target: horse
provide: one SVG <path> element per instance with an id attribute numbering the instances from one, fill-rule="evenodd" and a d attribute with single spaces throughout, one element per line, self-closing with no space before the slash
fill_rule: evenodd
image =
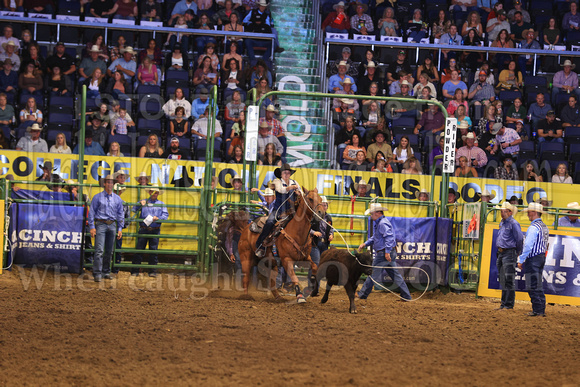
<path id="1" fill-rule="evenodd" d="M 294 271 L 294 261 L 308 261 L 312 269 L 312 275 L 316 276 L 317 266 L 310 257 L 311 243 L 310 233 L 311 221 L 314 216 L 324 218 L 325 212 L 321 199 L 316 189 L 309 191 L 304 188 L 304 192 L 295 191 L 296 201 L 295 200 L 296 213 L 277 237 L 276 244 L 282 267 L 285 269 L 294 286 L 298 303 L 304 303 L 305 299 L 298 283 L 298 279 Z M 249 224 L 243 229 L 238 246 L 242 269 L 244 294 L 247 298 L 251 270 L 259 261 L 255 254 L 255 245 L 259 234 L 251 232 Z M 278 271 L 277 264 L 272 252 L 272 246 L 268 246 L 263 260 L 268 260 L 271 268 L 269 289 L 275 299 L 282 299 L 276 288 L 276 279 Z"/>

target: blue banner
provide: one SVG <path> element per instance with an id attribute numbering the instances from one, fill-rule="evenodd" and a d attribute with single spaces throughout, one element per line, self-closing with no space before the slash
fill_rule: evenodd
<path id="1" fill-rule="evenodd" d="M 20 189 L 16 191 L 12 190 L 11 197 L 15 199 L 36 200 L 66 201 L 72 201 L 70 193 L 66 192 L 62 192 L 44 191 L 32 190 Z"/>
<path id="2" fill-rule="evenodd" d="M 551 295 L 575 297 L 580 297 L 580 236 L 575 236 L 554 234 L 550 234 L 549 241 L 549 248 L 543 273 L 543 284 L 545 293 Z M 489 282 L 488 285 L 490 289 L 500 289 L 500 285 L 498 279 L 498 272 L 496 262 L 497 254 L 496 241 L 498 230 L 494 230 L 492 244 L 490 264 Z M 517 291 L 525 291 L 525 275 L 516 268 L 516 279 L 515 283 Z"/>
<path id="3" fill-rule="evenodd" d="M 11 225 L 10 229 L 12 254 L 15 264 L 30 266 L 47 266 L 58 267 L 61 272 L 80 273 L 82 268 L 81 253 L 81 248 L 84 238 L 82 234 L 83 228 L 83 207 L 68 206 L 55 204 L 56 205 L 23 204 L 12 204 Z"/>
<path id="4" fill-rule="evenodd" d="M 406 268 L 402 270 L 403 277 L 407 283 L 418 289 L 424 289 L 427 284 L 427 274 L 429 277 L 429 290 L 439 285 L 446 285 L 449 260 L 452 224 L 452 220 L 432 217 L 418 218 L 388 217 L 393 227 L 397 244 L 397 264 Z M 390 283 L 390 279 L 386 275 L 385 282 Z M 425 272 L 421 271 L 416 268 L 422 268 Z"/>

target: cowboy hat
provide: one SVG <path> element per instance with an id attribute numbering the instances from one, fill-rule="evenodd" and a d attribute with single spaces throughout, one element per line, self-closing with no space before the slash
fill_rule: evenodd
<path id="1" fill-rule="evenodd" d="M 260 121 L 259 128 L 268 129 L 270 128 L 270 125 L 266 122 L 268 121 L 262 121 L 261 123 Z"/>
<path id="2" fill-rule="evenodd" d="M 277 110 L 276 110 L 274 105 L 273 104 L 269 104 L 266 109 L 266 111 L 269 111 L 277 113 Z"/>
<path id="3" fill-rule="evenodd" d="M 27 127 L 26 131 L 28 132 L 33 131 L 42 131 L 42 129 L 38 123 L 33 123 L 31 126 Z"/>
<path id="4" fill-rule="evenodd" d="M 78 183 L 71 179 L 68 179 L 64 188 L 66 190 L 70 192 L 74 187 L 78 187 Z"/>
<path id="5" fill-rule="evenodd" d="M 455 195 L 456 199 L 459 199 L 460 198 L 460 194 L 453 188 L 449 188 L 448 193 L 448 194 L 452 194 Z"/>
<path id="6" fill-rule="evenodd" d="M 333 4 L 333 9 L 335 10 L 339 7 L 343 7 L 343 8 L 345 7 L 345 3 L 342 1 L 340 1 L 340 2 L 334 5 Z"/>
<path id="7" fill-rule="evenodd" d="M 135 55 L 136 53 L 131 46 L 126 46 L 126 47 L 120 50 L 121 55 L 122 54 L 127 53 L 131 53 L 129 54 Z"/>
<path id="8" fill-rule="evenodd" d="M 363 213 L 366 215 L 368 215 L 375 212 L 379 211 L 383 211 L 384 212 L 389 210 L 385 207 L 384 207 L 379 203 L 370 203 L 370 205 L 368 209 Z"/>
<path id="9" fill-rule="evenodd" d="M 91 49 L 87 51 L 90 53 L 95 52 L 100 53 L 101 51 L 101 49 L 96 45 L 92 45 Z"/>
<path id="10" fill-rule="evenodd" d="M 545 213 L 543 205 L 542 205 L 538 203 L 532 202 L 533 203 L 529 203 L 528 208 L 524 209 L 523 212 L 527 212 L 532 211 L 541 213 Z"/>
<path id="11" fill-rule="evenodd" d="M 110 180 L 114 181 L 114 180 L 113 176 L 109 174 L 109 175 L 104 176 L 106 177 L 101 177 L 99 180 L 99 182 L 100 184 L 105 182 L 106 180 Z"/>
<path id="12" fill-rule="evenodd" d="M 534 201 L 534 203 L 541 204 L 542 201 L 548 202 L 546 206 L 548 207 L 552 206 L 553 201 L 551 200 L 549 200 L 545 197 L 540 197 Z"/>
<path id="13" fill-rule="evenodd" d="M 9 65 L 14 65 L 14 63 L 10 58 L 6 58 L 2 63 L 4 65 L 11 64 Z"/>
<path id="14" fill-rule="evenodd" d="M 341 85 L 348 84 L 352 85 L 353 83 L 351 79 L 349 78 L 351 77 L 345 77 L 344 81 L 340 81 L 339 84 Z"/>
<path id="15" fill-rule="evenodd" d="M 479 195 L 480 197 L 489 196 L 491 201 L 492 200 L 495 198 L 495 194 L 492 192 L 490 192 L 486 189 L 484 189 Z"/>
<path id="16" fill-rule="evenodd" d="M 321 203 L 325 203 L 327 204 L 329 203 L 326 197 L 327 196 L 320 196 L 321 200 Z"/>
<path id="17" fill-rule="evenodd" d="M 356 7 L 362 6 L 361 7 L 363 8 L 363 12 L 366 12 L 368 9 L 368 5 L 365 4 L 359 1 L 356 2 Z"/>
<path id="18" fill-rule="evenodd" d="M 160 186 L 158 184 L 154 184 L 148 188 L 148 191 L 149 193 L 154 192 L 159 192 L 157 193 L 161 194 L 165 191 L 160 190 Z"/>
<path id="19" fill-rule="evenodd" d="M 512 161 L 513 162 L 515 162 L 515 156 L 509 153 L 504 153 L 501 158 L 501 162 L 503 163 L 504 161 L 508 159 Z"/>
<path id="20" fill-rule="evenodd" d="M 580 211 L 580 204 L 577 202 L 570 202 L 572 203 L 568 203 L 567 206 L 568 209 L 562 212 L 567 212 L 567 213 L 571 211 Z"/>
<path id="21" fill-rule="evenodd" d="M 147 179 L 148 182 L 150 180 L 150 176 L 145 173 L 147 172 L 141 172 L 137 177 L 137 179 L 144 177 Z"/>
<path id="22" fill-rule="evenodd" d="M 513 213 L 511 214 L 514 215 L 516 214 L 518 210 L 517 207 L 511 204 L 507 201 L 504 201 L 501 206 L 495 206 L 494 209 L 503 210 L 509 210 Z"/>
<path id="23" fill-rule="evenodd" d="M 51 161 L 46 161 L 45 160 L 44 165 L 40 165 L 38 166 L 42 169 L 46 169 L 52 171 L 56 169 L 53 169 L 53 165 Z"/>
<path id="24" fill-rule="evenodd" d="M 368 192 L 371 188 L 371 185 L 366 182 L 366 180 L 362 179 L 357 183 L 354 183 L 354 187 L 355 191 L 359 192 L 359 187 L 362 185 L 366 186 Z"/>
<path id="25" fill-rule="evenodd" d="M 262 6 L 266 7 L 270 4 L 265 0 L 259 0 L 257 3 L 258 6 Z"/>
<path id="26" fill-rule="evenodd" d="M 462 136 L 462 140 L 465 141 L 467 139 L 475 139 L 475 135 L 471 132 L 470 132 L 466 135 Z"/>
<path id="27" fill-rule="evenodd" d="M 126 176 L 127 179 L 129 176 L 125 171 L 121 170 L 118 171 L 113 174 L 113 179 L 116 180 L 118 176 L 122 175 Z"/>
<path id="28" fill-rule="evenodd" d="M 264 197 L 271 196 L 275 196 L 275 192 L 270 188 L 266 188 L 263 195 Z"/>
<path id="29" fill-rule="evenodd" d="M 565 60 L 563 64 L 559 65 L 562 67 L 569 66 L 572 68 L 570 69 L 574 69 L 576 65 L 569 60 Z"/>
<path id="30" fill-rule="evenodd" d="M 426 189 L 422 189 L 419 191 L 415 191 L 415 199 L 418 199 L 421 194 L 425 194 L 429 196 L 430 196 L 430 192 Z"/>
<path id="31" fill-rule="evenodd" d="M 10 40 L 9 41 L 2 43 L 2 46 L 5 50 L 7 46 L 11 46 L 16 47 L 16 43 L 15 45 L 14 41 Z"/>
<path id="32" fill-rule="evenodd" d="M 235 175 L 231 178 L 230 184 L 231 183 L 232 183 L 232 185 L 235 180 L 238 180 L 243 183 L 242 177 L 237 174 Z"/>
<path id="33" fill-rule="evenodd" d="M 519 204 L 517 205 L 521 205 L 523 204 L 523 200 L 514 195 L 511 195 L 513 196 L 509 198 L 508 202 L 511 204 L 512 201 L 515 201 Z"/>
<path id="34" fill-rule="evenodd" d="M 458 128 L 459 129 L 469 129 L 470 125 L 469 124 L 466 120 L 463 120 L 459 123 Z"/>
<path id="35" fill-rule="evenodd" d="M 375 68 L 376 66 L 375 62 L 373 61 L 369 61 L 368 64 L 364 65 L 366 68 Z"/>
<path id="36" fill-rule="evenodd" d="M 376 140 L 377 135 L 382 134 L 386 140 L 387 137 L 386 134 L 387 133 L 381 130 L 377 130 L 373 135 L 372 138 L 375 142 Z"/>
<path id="37" fill-rule="evenodd" d="M 345 104 L 350 105 L 354 103 L 354 100 L 353 99 L 345 98 L 341 98 L 340 101 Z"/>
<path id="38" fill-rule="evenodd" d="M 406 80 L 402 80 L 404 81 L 400 82 L 400 86 L 409 86 L 410 88 L 410 83 Z"/>
<path id="39" fill-rule="evenodd" d="M 523 39 L 527 39 L 527 36 L 531 31 L 534 35 L 534 40 L 537 36 L 538 34 L 539 33 L 532 28 L 528 28 L 530 29 L 524 29 L 526 30 L 522 31 L 522 37 Z"/>
<path id="40" fill-rule="evenodd" d="M 345 66 L 347 71 L 349 70 L 350 66 L 346 61 L 341 60 L 338 64 L 337 67 L 344 66 Z"/>
<path id="41" fill-rule="evenodd" d="M 115 183 L 113 187 L 113 191 L 118 194 L 122 194 L 126 189 L 125 185 L 123 185 L 119 183 Z"/>
<path id="42" fill-rule="evenodd" d="M 274 174 L 277 178 L 281 178 L 281 173 L 284 171 L 290 171 L 292 176 L 296 171 L 292 169 L 288 163 L 284 163 L 282 166 L 275 169 Z"/>
<path id="43" fill-rule="evenodd" d="M 491 130 L 490 131 L 491 134 L 493 135 L 497 135 L 498 132 L 503 128 L 503 124 L 498 122 L 493 125 Z"/>

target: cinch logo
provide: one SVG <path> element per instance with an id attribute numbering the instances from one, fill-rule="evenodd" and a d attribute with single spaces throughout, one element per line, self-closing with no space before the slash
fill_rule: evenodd
<path id="1" fill-rule="evenodd" d="M 18 232 L 14 231 L 12 235 L 12 241 L 14 247 L 23 248 L 40 248 L 55 249 L 76 250 L 80 250 L 80 246 L 82 239 L 82 233 L 78 232 L 62 231 L 33 230 L 29 229 L 23 229 Z"/>

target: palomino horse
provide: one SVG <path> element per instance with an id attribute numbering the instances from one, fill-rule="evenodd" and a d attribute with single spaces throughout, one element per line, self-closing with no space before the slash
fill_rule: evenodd
<path id="1" fill-rule="evenodd" d="M 311 191 L 295 191 L 296 203 L 296 213 L 276 239 L 276 244 L 281 263 L 292 281 L 296 292 L 297 301 L 301 303 L 305 301 L 299 286 L 297 277 L 294 271 L 294 261 L 306 261 L 310 263 L 314 277 L 317 272 L 317 266 L 310 257 L 311 241 L 309 233 L 313 216 L 324 217 L 325 213 L 323 209 L 321 198 L 316 189 Z M 255 245 L 259 234 L 251 233 L 249 225 L 243 229 L 238 246 L 242 269 L 244 276 L 243 281 L 244 293 L 248 295 L 248 287 L 252 268 L 259 262 L 255 254 Z M 274 298 L 279 299 L 280 295 L 276 289 L 277 265 L 272 252 L 272 247 L 268 246 L 264 260 L 268 259 L 272 268 L 270 275 L 270 289 Z"/>

